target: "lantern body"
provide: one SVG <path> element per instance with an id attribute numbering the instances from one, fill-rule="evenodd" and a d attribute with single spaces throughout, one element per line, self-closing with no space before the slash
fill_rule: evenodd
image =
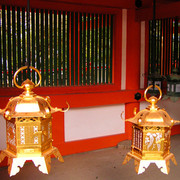
<path id="1" fill-rule="evenodd" d="M 9 121 L 9 120 L 6 121 L 7 127 L 7 150 L 11 152 L 19 157 L 33 156 L 40 156 L 46 151 L 52 148 L 52 122 L 51 118 L 44 118 L 36 117 L 30 118 L 28 117 L 24 118 L 18 117 L 20 118 L 14 118 Z"/>
<path id="2" fill-rule="evenodd" d="M 167 97 L 165 98 L 169 97 L 171 97 L 169 98 L 173 101 L 177 101 L 180 96 L 180 76 L 177 68 L 176 65 L 175 66 L 172 70 L 172 74 L 171 75 L 167 75 Z"/>
<path id="3" fill-rule="evenodd" d="M 180 97 L 180 81 L 169 81 L 171 80 L 167 81 L 167 96 L 171 96 Z"/>
<path id="4" fill-rule="evenodd" d="M 64 161 L 58 149 L 52 146 L 52 113 L 59 111 L 64 111 L 61 109 L 51 107 L 49 97 L 44 98 L 35 94 L 31 90 L 35 87 L 34 83 L 28 79 L 23 82 L 20 88 L 24 88 L 25 91 L 19 96 L 10 99 L 5 109 L 1 110 L 0 109 L 0 113 L 3 114 L 6 121 L 6 129 L 7 145 L 7 149 L 2 151 L 0 155 L 0 162 L 7 156 L 9 165 L 8 170 L 10 176 L 14 175 L 19 172 L 20 168 L 18 167 L 23 167 L 26 160 L 32 160 L 41 172 L 48 174 L 50 170 L 51 155 L 53 154 L 59 161 L 64 162 Z"/>
<path id="5" fill-rule="evenodd" d="M 170 150 L 169 152 L 170 146 L 170 139 L 171 129 L 167 127 L 162 127 L 146 126 L 142 127 L 135 124 L 133 124 L 132 127 L 133 131 L 132 136 L 132 144 L 131 148 L 132 154 L 136 155 L 137 156 L 143 160 L 154 160 L 152 159 L 162 160 L 168 155 L 170 154 Z"/>
<path id="6" fill-rule="evenodd" d="M 177 164 L 174 156 L 170 151 L 170 140 L 171 128 L 175 122 L 168 114 L 164 109 L 160 109 L 156 104 L 159 99 L 153 96 L 149 99 L 146 98 L 146 94 L 143 94 L 146 100 L 151 103 L 147 108 L 137 113 L 135 113 L 135 117 L 131 118 L 127 120 L 133 123 L 132 126 L 132 139 L 131 152 L 128 153 L 123 163 L 126 164 L 132 157 L 135 162 L 135 169 L 138 174 L 143 173 L 150 163 L 155 163 L 160 169 L 163 173 L 168 174 L 170 169 L 169 168 L 169 162 L 170 158 L 175 164 Z M 162 94 L 160 90 L 160 98 Z M 147 92 L 148 88 L 147 90 L 144 92 Z"/>

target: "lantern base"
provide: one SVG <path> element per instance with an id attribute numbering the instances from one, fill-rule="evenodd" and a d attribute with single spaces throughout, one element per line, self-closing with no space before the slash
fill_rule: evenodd
<path id="1" fill-rule="evenodd" d="M 51 149 L 46 152 L 41 155 L 43 156 L 37 157 L 18 157 L 9 151 L 7 150 L 3 150 L 0 155 L 0 161 L 1 163 L 6 156 L 8 157 L 8 172 L 10 176 L 13 176 L 17 174 L 24 165 L 24 163 L 28 160 L 32 160 L 35 166 L 38 167 L 39 171 L 41 171 L 43 173 L 48 174 L 50 171 L 51 165 L 50 167 L 51 159 L 51 155 L 53 154 L 60 162 L 64 162 L 63 158 L 60 153 L 58 149 L 56 147 L 52 147 Z"/>
<path id="2" fill-rule="evenodd" d="M 171 159 L 174 164 L 177 165 L 177 163 L 173 154 L 171 153 L 168 155 L 162 160 L 143 160 L 140 158 L 134 155 L 130 152 L 128 152 L 123 162 L 123 164 L 125 164 L 131 160 L 132 157 L 134 160 L 135 170 L 137 174 L 141 174 L 141 173 L 145 172 L 145 171 L 149 166 L 151 163 L 155 163 L 158 168 L 165 174 L 168 174 L 170 170 L 170 165 L 169 160 Z"/>

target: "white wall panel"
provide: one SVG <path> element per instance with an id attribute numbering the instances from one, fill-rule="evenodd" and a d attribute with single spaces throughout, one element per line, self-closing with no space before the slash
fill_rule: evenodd
<path id="1" fill-rule="evenodd" d="M 6 149 L 6 122 L 2 115 L 0 115 L 0 150 Z"/>
<path id="2" fill-rule="evenodd" d="M 124 116 L 125 112 L 125 108 L 124 104 L 120 105 L 104 106 L 99 107 L 79 108 L 71 109 L 67 112 L 65 114 L 65 142 L 69 141 L 80 140 L 84 139 L 93 138 L 111 135 L 120 134 L 125 132 L 125 124 L 124 120 L 121 119 L 121 113 L 124 112 L 122 115 Z"/>

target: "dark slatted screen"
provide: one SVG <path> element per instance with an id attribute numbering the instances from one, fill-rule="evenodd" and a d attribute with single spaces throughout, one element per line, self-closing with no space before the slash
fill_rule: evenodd
<path id="1" fill-rule="evenodd" d="M 174 67 L 175 67 L 179 68 L 180 62 L 180 35 L 179 31 L 180 21 L 178 18 L 173 18 L 169 19 L 166 19 L 156 20 L 156 31 L 155 50 L 154 67 L 152 66 L 153 62 L 152 51 L 153 46 L 152 41 L 152 21 L 150 21 L 149 26 L 149 75 L 153 72 L 152 68 L 154 68 L 159 74 L 163 75 L 167 75 L 171 74 Z"/>
<path id="2" fill-rule="evenodd" d="M 113 28 L 113 15 L 109 14 L 100 14 L 86 13 L 72 12 L 37 9 L 30 9 L 30 46 L 31 58 L 30 65 L 35 67 L 40 70 L 42 78 L 41 86 L 64 86 L 85 85 L 108 84 L 112 84 L 113 64 L 112 60 Z M 27 14 L 25 8 L 2 6 L 0 13 L 0 70 L 2 74 L 0 72 L 0 87 L 9 87 L 13 86 L 13 75 L 17 69 L 26 64 L 27 58 Z M 18 80 L 19 85 L 26 78 L 26 74 L 24 72 L 19 73 Z M 30 76 L 35 83 L 39 80 L 35 72 L 31 72 Z"/>

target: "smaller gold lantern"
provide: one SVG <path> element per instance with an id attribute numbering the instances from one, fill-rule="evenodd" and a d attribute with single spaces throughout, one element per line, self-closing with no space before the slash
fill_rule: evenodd
<path id="1" fill-rule="evenodd" d="M 135 111 L 135 117 L 125 120 L 133 123 L 132 128 L 133 132 L 132 133 L 132 139 L 131 152 L 127 153 L 125 158 L 123 164 L 125 164 L 132 158 L 134 159 L 135 169 L 138 174 L 144 173 L 146 167 L 147 169 L 150 163 L 155 163 L 162 173 L 168 174 L 170 169 L 169 164 L 170 158 L 176 166 L 177 164 L 174 155 L 170 151 L 170 136 L 172 127 L 176 121 L 172 119 L 164 109 L 160 109 L 156 104 L 162 97 L 162 92 L 160 88 L 156 86 L 160 93 L 159 98 L 153 96 L 147 99 L 146 94 L 148 90 L 153 86 L 151 85 L 145 90 L 144 95 L 145 100 L 151 104 L 145 109 L 137 113 L 137 115 Z"/>
<path id="2" fill-rule="evenodd" d="M 58 111 L 64 112 L 69 109 L 69 104 L 67 110 L 63 110 L 59 108 L 55 108 L 51 107 L 49 97 L 44 98 L 35 94 L 32 91 L 33 88 L 38 86 L 41 81 L 41 77 L 40 73 L 37 69 L 33 67 L 28 67 L 34 70 L 38 73 L 39 77 L 39 81 L 36 85 L 28 79 L 23 82 L 20 87 L 16 82 L 16 77 L 19 72 L 28 68 L 26 65 L 17 70 L 14 76 L 14 84 L 19 88 L 23 88 L 24 92 L 19 96 L 10 99 L 5 109 L 1 110 L 0 109 L 0 113 L 3 114 L 6 121 L 6 131 L 7 145 L 7 149 L 2 151 L 0 155 L 0 163 L 7 155 L 8 159 L 8 171 L 10 176 L 17 174 L 23 166 L 26 160 L 32 160 L 41 172 L 48 174 L 50 170 L 51 155 L 53 154 L 60 162 L 64 162 L 64 161 L 58 149 L 52 146 L 52 118 L 51 114 Z"/>

